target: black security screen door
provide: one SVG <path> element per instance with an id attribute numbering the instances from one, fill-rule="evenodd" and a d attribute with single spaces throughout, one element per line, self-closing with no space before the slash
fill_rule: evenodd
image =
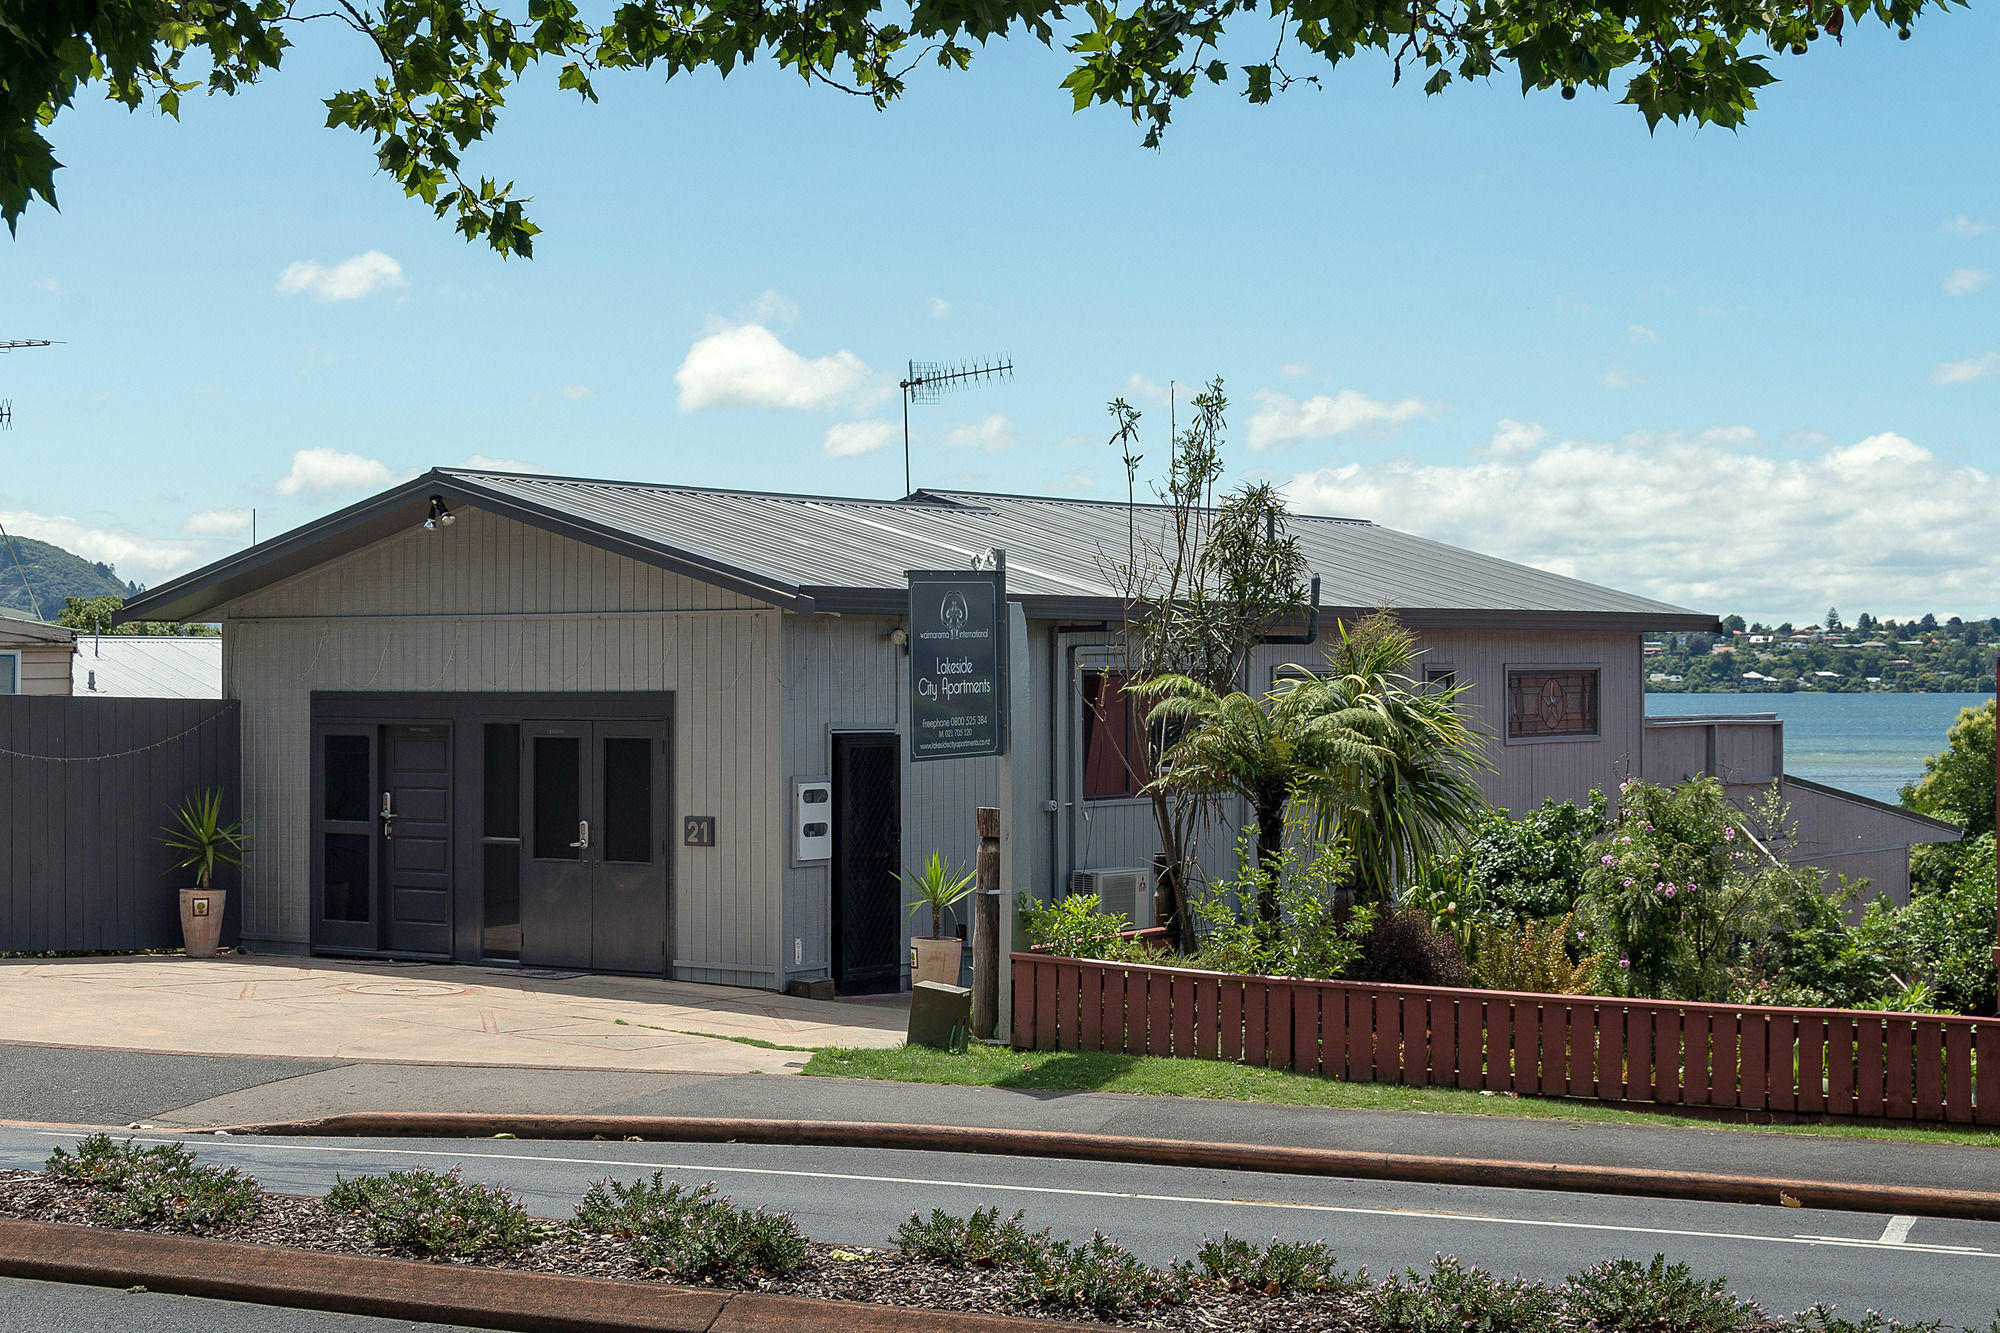
<path id="1" fill-rule="evenodd" d="M 896 874 L 900 865 L 900 747 L 894 733 L 834 736 L 834 845 L 832 911 L 833 964 L 836 987 L 846 995 L 900 990 L 903 944 L 901 893 Z"/>
<path id="2" fill-rule="evenodd" d="M 383 826 L 386 873 L 384 949 L 398 953 L 449 954 L 451 948 L 452 858 L 450 728 L 444 725 L 385 726 L 382 733 L 385 801 Z"/>
<path id="3" fill-rule="evenodd" d="M 377 727 L 321 728 L 313 780 L 315 828 L 312 937 L 315 948 L 334 950 L 376 950 L 379 940 L 379 920 L 375 900 L 380 858 L 376 749 Z"/>

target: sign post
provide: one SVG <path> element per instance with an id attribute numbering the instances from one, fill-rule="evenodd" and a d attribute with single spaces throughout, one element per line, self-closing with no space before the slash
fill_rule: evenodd
<path id="1" fill-rule="evenodd" d="M 909 572 L 911 728 L 911 759 L 915 762 L 1003 755 L 1006 748 L 1007 659 L 1004 568 L 991 570 Z"/>
<path id="2" fill-rule="evenodd" d="M 1012 896 L 1000 886 L 1004 815 L 1011 814 L 1012 764 L 1007 757 L 1013 612 L 1005 598 L 1005 554 L 995 551 L 988 569 L 909 572 L 910 752 L 911 762 L 999 757 L 1004 806 L 977 809 L 977 890 L 973 925 L 974 1035 L 984 1038 L 995 1034 L 1008 990 L 1001 939 Z"/>

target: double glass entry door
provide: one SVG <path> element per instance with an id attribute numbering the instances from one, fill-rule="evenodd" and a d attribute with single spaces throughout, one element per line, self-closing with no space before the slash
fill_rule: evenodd
<path id="1" fill-rule="evenodd" d="M 523 964 L 663 975 L 670 960 L 666 828 L 667 727 L 660 721 L 530 721 L 520 725 L 519 956 Z"/>

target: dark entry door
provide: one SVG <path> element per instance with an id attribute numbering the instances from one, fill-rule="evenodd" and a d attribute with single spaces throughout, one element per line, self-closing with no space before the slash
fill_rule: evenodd
<path id="1" fill-rule="evenodd" d="M 380 860 L 380 821 L 376 780 L 378 731 L 375 726 L 320 727 L 317 738 L 317 763 L 313 775 L 315 850 L 312 934 L 314 948 L 335 951 L 373 951 L 379 948 L 379 916 L 374 898 Z"/>
<path id="2" fill-rule="evenodd" d="M 834 840 L 832 910 L 833 966 L 836 988 L 847 994 L 876 993 L 900 989 L 904 932 L 901 920 L 901 889 L 896 877 L 900 862 L 900 748 L 894 733 L 835 735 L 834 740 Z"/>
<path id="3" fill-rule="evenodd" d="M 528 775 L 523 787 L 528 810 L 525 822 L 528 846 L 521 888 L 521 962 L 546 967 L 592 967 L 593 918 L 589 863 L 585 856 L 589 846 L 592 766 L 586 762 L 591 728 L 587 722 L 531 723 L 524 726 Z"/>
<path id="4" fill-rule="evenodd" d="M 385 726 L 382 736 L 385 797 L 381 809 L 385 874 L 382 898 L 385 935 L 382 946 L 391 952 L 449 954 L 452 887 L 450 729 L 444 725 Z"/>
<path id="5" fill-rule="evenodd" d="M 668 960 L 668 868 L 665 848 L 668 728 L 662 721 L 526 723 L 527 780 L 523 783 L 528 847 L 521 887 L 521 960 L 526 964 L 663 974 Z"/>

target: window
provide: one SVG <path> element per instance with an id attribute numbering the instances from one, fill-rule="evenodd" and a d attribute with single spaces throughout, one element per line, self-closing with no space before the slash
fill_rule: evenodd
<path id="1" fill-rule="evenodd" d="M 15 652 L 0 652 L 0 695 L 11 695 L 21 693 L 21 679 L 20 654 Z"/>
<path id="2" fill-rule="evenodd" d="M 1087 800 L 1135 797 L 1150 775 L 1144 747 L 1136 743 L 1141 709 L 1124 691 L 1124 674 L 1102 670 L 1087 670 L 1082 673 L 1083 796 Z"/>
<path id="3" fill-rule="evenodd" d="M 1456 686 L 1458 682 L 1455 667 L 1448 665 L 1426 665 L 1424 675 L 1424 683 L 1428 686 L 1434 686 L 1448 690 Z"/>
<path id="4" fill-rule="evenodd" d="M 1508 670 L 1508 736 L 1509 740 L 1557 737 L 1593 737 L 1599 735 L 1599 672 L 1595 669 L 1555 668 L 1520 668 Z"/>

